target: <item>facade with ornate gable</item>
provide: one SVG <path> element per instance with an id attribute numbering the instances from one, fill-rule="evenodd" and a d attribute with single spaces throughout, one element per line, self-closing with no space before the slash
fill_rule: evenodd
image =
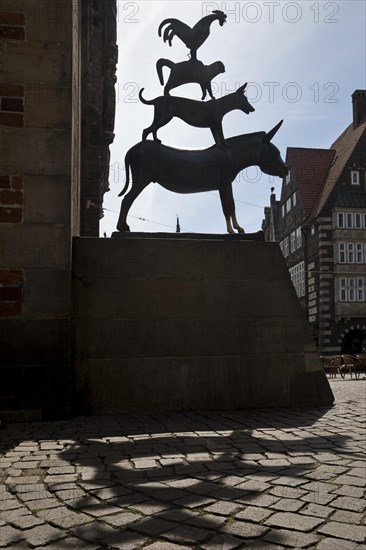
<path id="1" fill-rule="evenodd" d="M 291 146 L 287 150 L 286 162 L 290 169 L 289 176 L 283 181 L 280 200 L 272 193 L 270 207 L 266 209 L 264 228 L 267 240 L 278 241 L 287 263 L 292 280 L 321 353 L 354 353 L 366 351 L 366 90 L 357 90 L 352 94 L 353 108 L 353 121 L 328 149 L 296 148 Z"/>

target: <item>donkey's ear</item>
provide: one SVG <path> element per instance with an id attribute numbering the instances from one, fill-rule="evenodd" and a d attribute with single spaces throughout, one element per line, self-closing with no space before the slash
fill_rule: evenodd
<path id="1" fill-rule="evenodd" d="M 275 127 L 266 134 L 266 137 L 267 141 L 271 141 L 281 126 L 283 122 L 283 120 L 281 120 Z"/>

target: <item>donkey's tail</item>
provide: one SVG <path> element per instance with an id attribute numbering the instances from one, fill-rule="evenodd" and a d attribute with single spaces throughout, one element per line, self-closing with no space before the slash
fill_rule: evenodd
<path id="1" fill-rule="evenodd" d="M 119 197 L 124 195 L 126 192 L 129 186 L 129 176 L 130 168 L 129 157 L 129 153 L 128 151 L 125 157 L 125 165 L 126 177 L 126 181 L 125 185 L 123 189 L 118 195 Z"/>
<path id="2" fill-rule="evenodd" d="M 145 88 L 141 88 L 139 91 L 139 97 L 141 102 L 148 105 L 153 105 L 155 101 L 156 100 L 147 100 L 143 98 L 142 93 L 144 89 Z"/>
<path id="3" fill-rule="evenodd" d="M 162 70 L 165 65 L 171 69 L 176 64 L 170 60 L 162 58 L 157 61 L 156 66 L 157 71 L 159 79 L 161 85 L 164 85 L 163 71 Z"/>

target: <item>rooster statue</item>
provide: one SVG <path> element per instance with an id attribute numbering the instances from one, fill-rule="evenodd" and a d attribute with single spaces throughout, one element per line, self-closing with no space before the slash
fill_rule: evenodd
<path id="1" fill-rule="evenodd" d="M 164 42 L 168 42 L 171 47 L 172 45 L 172 40 L 176 35 L 190 50 L 191 59 L 196 60 L 197 58 L 197 50 L 205 41 L 209 35 L 210 31 L 210 27 L 213 21 L 218 20 L 221 27 L 226 22 L 227 16 L 225 13 L 219 10 L 214 10 L 212 14 L 204 17 L 192 28 L 177 19 L 173 18 L 163 20 L 159 27 L 158 32 L 160 38 L 162 30 L 165 25 L 169 25 L 165 29 L 163 35 Z"/>

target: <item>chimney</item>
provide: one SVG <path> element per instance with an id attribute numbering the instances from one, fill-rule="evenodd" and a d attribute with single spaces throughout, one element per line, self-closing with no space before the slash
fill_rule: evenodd
<path id="1" fill-rule="evenodd" d="M 353 129 L 358 128 L 362 123 L 366 121 L 366 90 L 357 90 L 352 94 L 353 112 Z"/>

